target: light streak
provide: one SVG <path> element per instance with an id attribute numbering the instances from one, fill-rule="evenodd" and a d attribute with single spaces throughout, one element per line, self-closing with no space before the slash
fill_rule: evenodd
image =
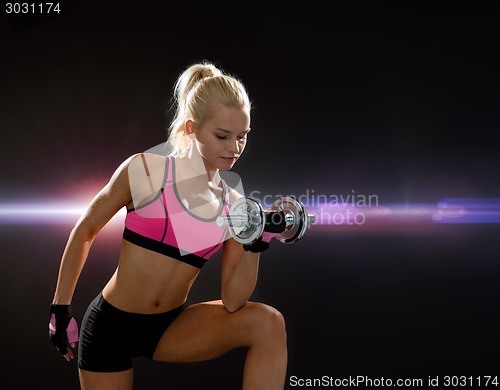
<path id="1" fill-rule="evenodd" d="M 56 202 L 46 203 L 0 203 L 0 224 L 75 224 L 81 216 L 85 213 L 87 206 L 75 203 L 60 203 Z M 113 224 L 121 220 L 126 213 L 125 209 L 121 209 L 108 223 Z"/>
<path id="2" fill-rule="evenodd" d="M 364 231 L 381 229 L 386 231 L 389 225 L 395 230 L 410 226 L 417 227 L 447 224 L 495 224 L 500 223 L 500 198 L 445 198 L 434 204 L 380 204 L 370 207 L 358 207 L 351 205 L 345 205 L 322 203 L 317 203 L 312 206 L 306 206 L 307 213 L 316 215 L 316 221 L 310 226 L 313 232 L 316 224 L 321 231 L 335 230 L 343 228 L 362 227 Z M 24 203 L 6 202 L 0 204 L 0 224 L 75 224 L 86 209 L 86 205 L 75 203 L 54 202 L 48 203 Z M 119 226 L 123 222 L 126 211 L 124 207 L 112 218 L 108 224 Z"/>

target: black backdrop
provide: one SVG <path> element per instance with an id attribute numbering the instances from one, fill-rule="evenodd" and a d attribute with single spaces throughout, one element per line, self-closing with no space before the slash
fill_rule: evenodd
<path id="1" fill-rule="evenodd" d="M 246 152 L 233 171 L 242 177 L 246 192 L 265 194 L 376 194 L 380 204 L 435 204 L 445 197 L 500 198 L 498 145 L 499 109 L 499 8 L 496 1 L 436 1 L 431 3 L 312 1 L 303 4 L 254 2 L 247 4 L 199 4 L 152 1 L 126 5 L 121 2 L 66 1 L 59 16 L 35 21 L 23 15 L 12 18 L 2 11 L 0 76 L 1 126 L 0 182 L 2 211 L 10 204 L 86 203 L 124 158 L 163 142 L 171 113 L 167 111 L 175 78 L 189 64 L 206 59 L 243 80 L 253 100 L 252 130 Z M 263 258 L 255 299 L 277 307 L 287 318 L 289 346 L 289 377 L 307 378 L 365 376 L 375 379 L 420 378 L 426 383 L 429 377 L 500 375 L 498 330 L 499 224 L 450 224 L 413 226 L 410 222 L 388 228 L 361 230 L 314 228 L 292 247 L 275 243 Z M 78 388 L 76 363 L 67 364 L 50 345 L 46 333 L 47 308 L 52 298 L 59 260 L 73 221 L 58 223 L 48 219 L 27 223 L 1 217 L 2 254 L 2 380 L 16 383 L 15 388 Z M 138 359 L 136 363 L 136 388 L 199 388 L 236 389 L 241 379 L 244 350 L 235 350 L 213 361 L 191 364 L 164 364 Z M 96 239 L 72 303 L 80 322 L 86 307 L 114 271 L 119 248 L 120 228 L 109 226 Z M 189 296 L 190 302 L 219 298 L 220 264 L 217 258 L 206 266 Z"/>

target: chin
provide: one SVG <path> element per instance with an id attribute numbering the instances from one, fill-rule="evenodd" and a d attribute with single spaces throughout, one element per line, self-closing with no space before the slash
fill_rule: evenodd
<path id="1" fill-rule="evenodd" d="M 232 169 L 236 162 L 236 161 L 231 162 L 233 163 L 228 163 L 224 161 L 218 160 L 219 161 L 215 161 L 214 164 L 211 165 L 217 168 L 216 169 L 223 171 L 230 170 Z"/>
<path id="2" fill-rule="evenodd" d="M 223 164 L 222 164 L 216 168 L 221 171 L 227 171 L 232 169 L 234 165 L 235 164 L 231 164 L 230 166 Z"/>

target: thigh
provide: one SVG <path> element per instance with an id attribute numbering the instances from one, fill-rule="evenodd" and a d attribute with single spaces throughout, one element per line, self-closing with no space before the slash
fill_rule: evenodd
<path id="1" fill-rule="evenodd" d="M 131 390 L 133 387 L 133 369 L 129 369 L 121 372 L 93 372 L 79 369 L 80 384 L 82 390 Z"/>
<path id="2" fill-rule="evenodd" d="M 131 334 L 125 326 L 127 323 L 127 317 L 120 317 L 115 313 L 116 309 L 112 307 L 103 299 L 100 293 L 89 306 L 82 321 L 81 328 L 78 352 L 78 364 L 79 368 L 85 371 L 110 373 L 113 372 L 121 372 L 130 369 L 132 365 L 131 355 L 129 349 L 130 345 L 134 340 L 135 334 Z"/>
<path id="3" fill-rule="evenodd" d="M 190 305 L 177 317 L 167 329 L 161 338 L 152 359 L 167 362 L 192 362 L 212 359 L 236 347 L 250 346 L 256 334 L 267 323 L 275 321 L 282 321 L 282 316 L 277 310 L 265 304 L 252 302 L 235 312 L 229 313 L 224 307 L 220 300 Z"/>

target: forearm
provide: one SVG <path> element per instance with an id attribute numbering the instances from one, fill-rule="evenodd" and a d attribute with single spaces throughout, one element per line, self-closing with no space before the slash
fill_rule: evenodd
<path id="1" fill-rule="evenodd" d="M 67 304 L 71 303 L 72 297 L 78 280 L 86 260 L 93 240 L 93 236 L 77 225 L 72 231 L 62 257 L 54 296 L 52 304 Z"/>
<path id="2" fill-rule="evenodd" d="M 224 305 L 228 311 L 232 312 L 237 310 L 242 307 L 247 303 L 255 288 L 257 281 L 260 254 L 244 251 L 241 254 L 240 260 L 225 288 L 222 292 L 222 298 Z"/>

